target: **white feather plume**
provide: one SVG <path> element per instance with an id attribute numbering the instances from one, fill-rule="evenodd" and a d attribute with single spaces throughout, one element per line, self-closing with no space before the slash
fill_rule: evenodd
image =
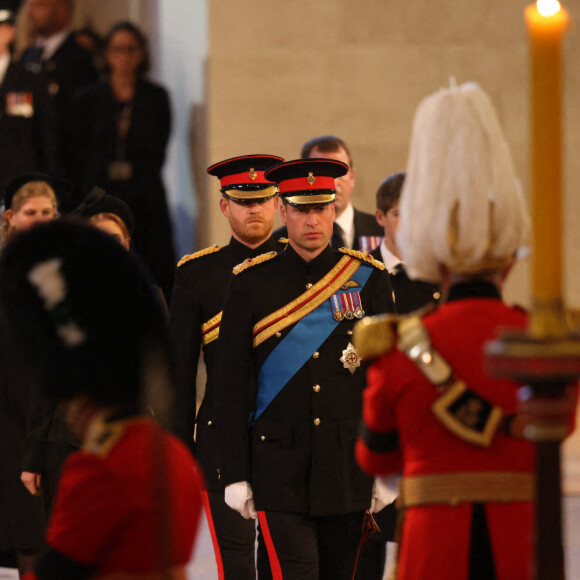
<path id="1" fill-rule="evenodd" d="M 510 152 L 491 101 L 485 92 L 475 83 L 466 84 L 439 91 L 421 101 L 415 116 L 407 172 L 400 203 L 400 225 L 397 235 L 397 241 L 410 276 L 436 282 L 440 281 L 440 263 L 456 272 L 473 273 L 488 270 L 491 264 L 509 260 L 525 241 L 529 230 L 529 220 L 519 182 L 516 177 Z M 453 244 L 449 235 L 455 232 Z"/>

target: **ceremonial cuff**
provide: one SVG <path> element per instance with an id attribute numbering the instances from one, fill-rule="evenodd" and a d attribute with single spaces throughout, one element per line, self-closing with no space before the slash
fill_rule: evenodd
<path id="1" fill-rule="evenodd" d="M 361 424 L 359 435 L 365 446 L 371 451 L 377 453 L 393 452 L 399 450 L 399 439 L 397 430 L 395 429 L 385 433 L 378 432 L 370 430 L 365 424 Z"/>

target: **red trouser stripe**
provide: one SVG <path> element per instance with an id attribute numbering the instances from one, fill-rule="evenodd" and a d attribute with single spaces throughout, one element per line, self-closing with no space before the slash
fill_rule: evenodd
<path id="1" fill-rule="evenodd" d="M 202 493 L 205 511 L 208 524 L 212 540 L 218 572 L 218 580 L 224 580 L 225 577 L 224 572 L 222 559 L 217 538 L 216 532 L 210 507 L 209 498 L 207 491 L 203 491 Z"/>
<path id="2" fill-rule="evenodd" d="M 266 515 L 264 511 L 257 511 L 262 533 L 269 557 L 273 580 L 283 580 L 283 578 L 280 563 L 278 559 L 273 541 L 271 536 L 266 518 Z"/>

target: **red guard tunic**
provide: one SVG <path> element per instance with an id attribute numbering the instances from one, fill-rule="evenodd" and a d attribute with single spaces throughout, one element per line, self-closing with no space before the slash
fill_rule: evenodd
<path id="1" fill-rule="evenodd" d="M 184 566 L 191 556 L 202 506 L 202 475 L 186 447 L 176 438 L 165 432 L 152 420 L 139 418 L 116 422 L 100 439 L 97 446 L 77 452 L 68 459 L 65 465 L 47 535 L 50 552 L 37 566 L 35 573 L 28 575 L 26 579 L 73 578 L 156 578 L 158 568 L 171 569 L 175 580 L 185 578 Z"/>
<path id="2" fill-rule="evenodd" d="M 403 477 L 453 473 L 494 472 L 534 472 L 534 448 L 531 443 L 498 430 L 489 447 L 478 446 L 461 439 L 445 427 L 432 410 L 433 403 L 441 394 L 406 355 L 395 348 L 375 362 L 368 371 L 368 386 L 364 394 L 363 417 L 366 433 L 357 443 L 356 456 L 362 468 L 372 474 L 389 474 L 403 472 Z M 516 413 L 516 393 L 518 385 L 509 381 L 488 378 L 483 369 L 483 345 L 495 337 L 500 327 L 525 327 L 526 315 L 506 306 L 498 298 L 480 297 L 448 302 L 423 318 L 432 345 L 451 366 L 455 373 L 472 390 L 508 415 Z M 399 557 L 398 579 L 463 580 L 472 577 L 469 563 L 474 503 L 440 504 L 406 508 Z M 496 580 L 528 580 L 530 576 L 533 506 L 529 501 L 483 504 Z"/>

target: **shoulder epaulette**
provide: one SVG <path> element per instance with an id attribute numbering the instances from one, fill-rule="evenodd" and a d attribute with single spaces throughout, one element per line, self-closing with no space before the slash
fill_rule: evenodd
<path id="1" fill-rule="evenodd" d="M 287 245 L 289 243 L 289 239 L 285 237 L 281 237 L 276 241 L 280 244 L 282 244 Z"/>
<path id="2" fill-rule="evenodd" d="M 383 314 L 364 318 L 355 325 L 353 338 L 355 347 L 361 358 L 367 360 L 378 357 L 391 351 L 396 343 L 397 328 L 400 316 L 389 314 Z"/>
<path id="3" fill-rule="evenodd" d="M 191 260 L 199 258 L 204 256 L 210 254 L 220 251 L 222 249 L 219 245 L 214 245 L 194 253 L 186 255 L 178 262 L 177 267 L 180 267 L 187 262 Z"/>
<path id="4" fill-rule="evenodd" d="M 125 431 L 125 421 L 119 421 L 108 423 L 99 417 L 91 423 L 83 445 L 83 451 L 102 457 L 106 457 L 122 437 Z"/>
<path id="5" fill-rule="evenodd" d="M 376 260 L 373 256 L 366 252 L 344 248 L 339 248 L 340 252 L 356 258 L 360 260 L 364 261 L 370 264 L 376 268 L 380 270 L 385 270 L 386 268 L 383 262 Z"/>
<path id="6" fill-rule="evenodd" d="M 269 260 L 277 256 L 279 254 L 275 251 L 272 251 L 259 255 L 253 258 L 248 258 L 233 268 L 233 274 L 237 275 L 249 268 Z"/>
<path id="7" fill-rule="evenodd" d="M 447 362 L 432 346 L 428 332 L 424 325 L 421 317 L 416 313 L 401 317 L 398 326 L 398 348 L 402 352 L 412 361 L 429 381 L 435 385 L 444 385 L 453 377 L 453 370 Z"/>

